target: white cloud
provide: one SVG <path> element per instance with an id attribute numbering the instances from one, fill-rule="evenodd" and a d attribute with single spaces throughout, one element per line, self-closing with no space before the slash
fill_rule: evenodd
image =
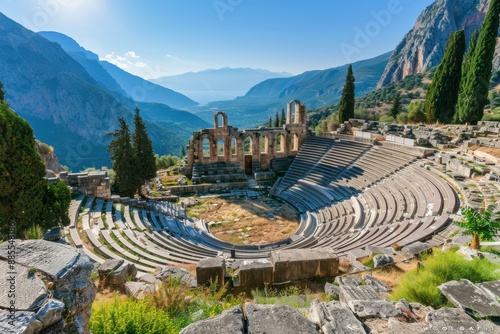
<path id="1" fill-rule="evenodd" d="M 113 64 L 121 68 L 128 68 L 131 63 L 125 57 L 118 55 L 114 52 L 110 53 L 112 54 L 107 54 L 104 58 L 104 59 Z"/>
<path id="2" fill-rule="evenodd" d="M 129 57 L 132 58 L 140 58 L 136 53 L 135 51 L 129 51 L 125 54 Z"/>
<path id="3" fill-rule="evenodd" d="M 143 62 L 138 61 L 138 62 L 135 63 L 135 66 L 138 67 L 142 68 L 147 67 L 147 64 Z"/>

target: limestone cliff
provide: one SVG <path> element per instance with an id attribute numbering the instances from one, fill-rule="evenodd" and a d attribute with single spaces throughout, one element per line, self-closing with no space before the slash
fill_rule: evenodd
<path id="1" fill-rule="evenodd" d="M 408 75 L 424 72 L 440 63 L 444 54 L 446 44 L 450 34 L 461 29 L 465 29 L 467 42 L 474 31 L 480 29 L 491 0 L 438 0 L 423 11 L 412 30 L 406 34 L 394 51 L 377 86 L 381 87 L 395 81 L 399 81 Z M 500 45 L 497 44 L 497 50 L 494 62 L 494 69 L 500 68 Z"/>

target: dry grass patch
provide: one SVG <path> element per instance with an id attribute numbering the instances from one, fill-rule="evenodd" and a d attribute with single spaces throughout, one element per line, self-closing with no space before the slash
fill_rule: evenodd
<path id="1" fill-rule="evenodd" d="M 294 233 L 298 226 L 297 213 L 291 206 L 285 203 L 280 203 L 276 206 L 277 201 L 267 196 L 263 196 L 257 200 L 251 200 L 239 198 L 210 198 L 201 200 L 198 205 L 188 208 L 188 214 L 193 217 L 202 218 L 208 223 L 211 233 L 222 240 L 236 244 L 261 244 L 270 243 L 285 239 Z"/>
<path id="2" fill-rule="evenodd" d="M 474 146 L 470 146 L 469 149 L 475 151 L 480 151 L 491 155 L 497 158 L 499 158 L 500 156 L 500 149 L 496 148 L 479 146 L 475 145 Z"/>

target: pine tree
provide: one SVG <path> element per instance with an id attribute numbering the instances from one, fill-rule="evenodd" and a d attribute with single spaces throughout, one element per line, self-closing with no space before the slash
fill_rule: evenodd
<path id="1" fill-rule="evenodd" d="M 339 121 L 341 124 L 353 117 L 354 117 L 355 97 L 355 79 L 353 74 L 352 65 L 349 65 L 347 74 L 345 84 L 342 91 L 342 94 L 339 106 Z"/>
<path id="2" fill-rule="evenodd" d="M 401 101 L 401 92 L 399 91 L 397 91 L 394 97 L 391 108 L 389 111 L 389 115 L 395 118 L 396 118 L 398 114 L 402 112 L 403 109 Z"/>
<path id="3" fill-rule="evenodd" d="M 130 131 L 123 117 L 118 118 L 120 128 L 110 135 L 113 137 L 108 147 L 108 151 L 111 155 L 111 158 L 113 162 L 112 168 L 116 173 L 115 184 L 121 196 L 133 197 L 137 188 L 137 184 L 136 169 L 135 165 L 136 161 L 133 147 L 132 147 Z"/>
<path id="4" fill-rule="evenodd" d="M 443 60 L 437 68 L 426 96 L 425 106 L 425 110 L 427 121 L 431 123 L 437 120 L 441 123 L 446 124 L 450 123 L 453 119 L 455 113 L 459 90 L 463 57 L 465 50 L 465 34 L 463 30 L 459 30 L 451 35 L 447 44 Z"/>
<path id="5" fill-rule="evenodd" d="M 467 72 L 462 74 L 462 79 L 460 95 L 456 120 L 460 123 L 466 123 L 475 124 L 482 119 L 484 111 L 484 107 L 488 102 L 489 83 L 492 73 L 492 62 L 495 50 L 497 33 L 498 33 L 500 9 L 500 0 L 491 0 L 489 9 L 481 29 L 477 43 L 469 64 L 466 65 L 468 68 Z"/>
<path id="6" fill-rule="evenodd" d="M 278 127 L 280 126 L 280 122 L 279 115 L 278 111 L 276 111 L 274 123 L 274 127 Z"/>
<path id="7" fill-rule="evenodd" d="M 0 102 L 0 223 L 0 231 L 4 236 L 8 236 L 10 227 L 15 228 L 12 233 L 19 237 L 23 235 L 23 231 L 36 224 L 46 228 L 54 226 L 58 223 L 52 223 L 45 215 L 44 199 L 46 190 L 48 186 L 47 182 L 44 178 L 45 174 L 45 166 L 37 152 L 32 128 L 26 121 L 9 108 L 7 102 Z"/>
<path id="8" fill-rule="evenodd" d="M 469 43 L 469 46 L 463 61 L 461 75 L 459 91 L 458 100 L 455 114 L 453 119 L 453 123 L 460 123 L 459 117 L 461 106 L 464 105 L 467 98 L 465 94 L 465 89 L 467 80 L 467 76 L 469 72 L 471 64 L 477 45 L 477 41 L 480 33 L 476 30 L 473 34 Z"/>
<path id="9" fill-rule="evenodd" d="M 286 116 L 284 108 L 282 108 L 281 113 L 280 126 L 282 126 L 286 124 Z"/>
<path id="10" fill-rule="evenodd" d="M 152 143 L 149 137 L 144 123 L 140 115 L 140 110 L 135 107 L 134 122 L 135 129 L 132 136 L 133 140 L 133 147 L 134 155 L 136 159 L 135 170 L 137 185 L 137 189 L 139 193 L 143 184 L 156 176 L 156 159 L 153 150 Z"/>

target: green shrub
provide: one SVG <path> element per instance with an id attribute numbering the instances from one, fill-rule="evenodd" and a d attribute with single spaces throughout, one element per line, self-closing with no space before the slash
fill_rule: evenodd
<path id="1" fill-rule="evenodd" d="M 436 287 L 446 282 L 453 280 L 467 279 L 474 283 L 496 280 L 500 279 L 500 274 L 494 272 L 494 270 L 500 268 L 500 265 L 494 264 L 486 259 L 475 259 L 471 261 L 466 260 L 462 255 L 456 254 L 454 250 L 446 252 L 437 252 L 431 257 L 424 261 L 424 267 L 409 272 L 405 275 L 398 286 L 394 290 L 391 296 L 391 300 L 396 300 L 405 299 L 410 302 L 417 302 L 425 305 L 429 305 L 437 309 L 447 305 L 447 300 Z"/>
<path id="2" fill-rule="evenodd" d="M 384 115 L 386 116 L 382 116 L 379 120 L 380 122 L 389 123 L 394 123 L 395 118 L 389 115 Z"/>
<path id="3" fill-rule="evenodd" d="M 149 302 L 145 300 L 133 300 L 131 299 L 123 301 L 116 298 L 110 302 L 97 305 L 94 304 L 91 317 L 88 326 L 92 333 L 97 334 L 105 334 L 112 333 L 119 334 L 124 333 L 128 334 L 141 333 L 156 333 L 160 334 L 167 333 L 179 333 L 182 327 L 164 311 L 150 306 Z"/>
<path id="4" fill-rule="evenodd" d="M 43 232 L 41 227 L 37 224 L 34 224 L 24 231 L 24 235 L 25 239 L 41 239 L 43 235 Z"/>
<path id="5" fill-rule="evenodd" d="M 39 150 L 42 155 L 46 155 L 52 153 L 54 149 L 52 148 L 54 147 L 47 145 L 49 144 L 44 143 L 40 143 L 39 148 Z"/>
<path id="6" fill-rule="evenodd" d="M 374 262 L 373 257 L 372 255 L 369 259 L 361 263 L 365 266 L 370 268 L 374 268 Z"/>

